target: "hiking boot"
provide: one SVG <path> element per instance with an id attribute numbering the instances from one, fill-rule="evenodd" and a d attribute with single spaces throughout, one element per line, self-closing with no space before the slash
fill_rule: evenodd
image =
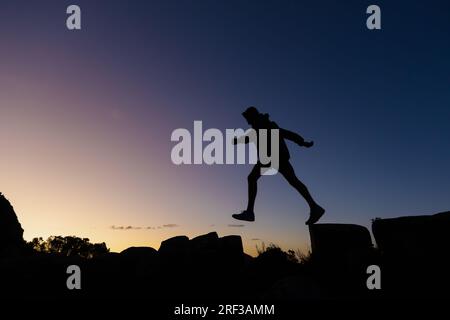
<path id="1" fill-rule="evenodd" d="M 311 210 L 309 219 L 305 222 L 306 225 L 310 225 L 316 223 L 322 217 L 325 212 L 325 209 L 324 209 L 318 205 L 311 209 Z"/>
<path id="2" fill-rule="evenodd" d="M 247 221 L 251 222 L 255 221 L 255 217 L 254 212 L 252 212 L 246 210 L 244 211 L 243 211 L 239 214 L 233 214 L 232 217 L 238 220 Z"/>

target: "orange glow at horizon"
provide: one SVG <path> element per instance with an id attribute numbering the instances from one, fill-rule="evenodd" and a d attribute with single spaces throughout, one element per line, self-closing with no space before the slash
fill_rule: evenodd
<path id="1" fill-rule="evenodd" d="M 269 221 L 240 228 L 228 227 L 235 222 L 230 217 L 246 190 L 245 179 L 239 178 L 239 199 L 235 196 L 224 195 L 224 187 L 231 190 L 232 180 L 226 187 L 220 183 L 212 185 L 210 180 L 216 173 L 203 168 L 208 174 L 199 175 L 196 168 L 178 168 L 170 162 L 170 135 L 162 135 L 162 128 L 170 117 L 158 101 L 146 102 L 154 117 L 150 117 L 144 128 L 139 125 L 141 115 L 130 110 L 124 102 L 129 100 L 129 90 L 118 91 L 113 89 L 117 84 L 106 76 L 95 87 L 83 82 L 76 87 L 70 78 L 61 78 L 51 72 L 43 76 L 39 69 L 21 70 L 17 69 L 0 75 L 0 83 L 7 94 L 0 94 L 0 149 L 5 150 L 0 158 L 1 191 L 12 203 L 24 230 L 25 239 L 55 235 L 72 235 L 89 238 L 92 242 L 105 242 L 112 251 L 120 251 L 130 246 L 150 246 L 158 249 L 161 241 L 176 235 L 186 235 L 190 238 L 216 230 L 220 236 L 235 234 L 242 235 L 245 252 L 256 255 L 256 245 L 275 243 L 289 249 L 303 248 L 304 236 L 291 229 L 292 238 L 286 238 L 287 231 Z M 128 230 L 111 230 L 112 225 L 147 227 L 157 227 L 167 224 L 177 224 L 175 228 Z M 218 170 L 231 170 L 224 168 L 214 168 Z M 212 208 L 216 214 L 211 215 Z"/>

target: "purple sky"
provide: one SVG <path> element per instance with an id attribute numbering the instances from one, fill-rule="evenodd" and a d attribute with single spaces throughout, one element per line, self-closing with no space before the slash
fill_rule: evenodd
<path id="1" fill-rule="evenodd" d="M 370 32 L 365 27 L 365 8 L 371 3 L 364 1 L 315 1 L 200 1 L 75 1 L 82 8 L 82 31 L 68 31 L 65 27 L 67 1 L 2 1 L 0 8 L 1 69 L 0 76 L 0 190 L 13 202 L 27 237 L 74 234 L 105 242 L 115 251 L 133 245 L 157 246 L 167 237 L 183 234 L 193 236 L 215 230 L 221 235 L 241 234 L 248 252 L 253 253 L 256 245 L 275 243 L 287 249 L 305 249 L 309 244 L 308 229 L 303 225 L 309 213 L 305 201 L 279 176 L 260 179 L 255 223 L 239 223 L 230 217 L 246 206 L 246 177 L 252 166 L 174 166 L 170 159 L 172 131 L 178 127 L 192 130 L 193 120 L 202 120 L 205 128 L 246 128 L 246 123 L 240 114 L 249 105 L 256 105 L 280 125 L 317 142 L 314 148 L 302 149 L 290 144 L 293 166 L 319 203 L 328 210 L 323 222 L 355 223 L 370 226 L 371 218 L 434 213 L 449 209 L 449 196 L 450 80 L 449 5 L 447 1 L 377 1 L 382 9 L 382 31 Z"/>

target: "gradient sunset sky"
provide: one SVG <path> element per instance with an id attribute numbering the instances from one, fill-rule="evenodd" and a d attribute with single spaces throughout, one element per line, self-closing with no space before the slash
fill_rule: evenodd
<path id="1" fill-rule="evenodd" d="M 450 1 L 181 1 L 2 1 L 0 5 L 0 190 L 12 202 L 28 240 L 36 236 L 75 235 L 106 243 L 115 252 L 133 245 L 158 247 L 161 241 L 172 236 L 185 234 L 191 237 L 215 230 L 221 235 L 241 234 L 247 253 L 255 254 L 255 245 L 274 243 L 286 249 L 306 249 L 309 244 L 308 230 L 303 222 L 309 217 L 306 202 L 279 176 L 261 178 L 256 203 L 256 223 L 241 223 L 230 216 L 246 207 L 248 165 L 178 166 L 171 163 L 171 132 L 178 128 L 193 129 L 193 120 L 202 120 L 204 128 L 247 128 L 241 113 L 248 105 L 255 105 L 283 127 L 297 132 L 316 143 L 314 148 L 306 149 L 290 144 L 292 164 L 315 198 L 327 211 L 322 222 L 353 223 L 369 226 L 372 218 L 436 213 L 450 209 Z M 366 7 L 374 2 L 382 8 L 382 31 L 369 31 L 366 27 Z M 66 7 L 77 3 L 82 9 L 82 31 L 66 30 Z M 128 230 L 113 230 L 113 226 L 134 227 Z"/>

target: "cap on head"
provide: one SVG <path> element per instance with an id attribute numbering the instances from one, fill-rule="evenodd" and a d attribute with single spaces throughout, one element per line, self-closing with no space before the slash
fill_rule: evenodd
<path id="1" fill-rule="evenodd" d="M 253 106 L 251 106 L 247 108 L 242 114 L 243 115 L 245 119 L 249 120 L 254 119 L 260 114 L 258 110 Z"/>

